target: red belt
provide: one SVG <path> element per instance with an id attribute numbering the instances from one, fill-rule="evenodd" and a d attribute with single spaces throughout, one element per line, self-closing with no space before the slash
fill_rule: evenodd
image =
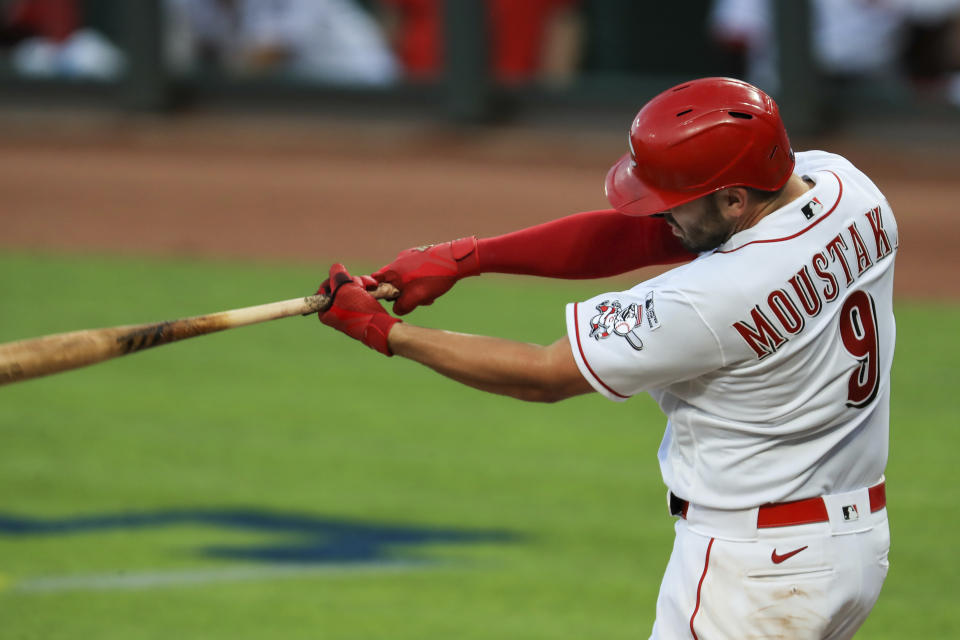
<path id="1" fill-rule="evenodd" d="M 768 504 L 759 506 L 757 528 L 771 528 L 825 522 L 829 521 L 826 504 L 822 497 L 806 499 L 781 503 Z M 868 492 L 871 514 L 886 507 L 885 483 L 882 482 L 869 488 Z M 686 518 L 689 502 L 670 494 L 671 513 L 682 518 Z"/>

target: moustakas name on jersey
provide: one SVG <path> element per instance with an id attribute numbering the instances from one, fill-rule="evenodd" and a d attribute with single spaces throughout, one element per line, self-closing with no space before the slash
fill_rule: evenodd
<path id="1" fill-rule="evenodd" d="M 707 507 L 735 510 L 871 486 L 882 477 L 888 453 L 889 390 L 895 331 L 892 307 L 893 265 L 898 244 L 896 221 L 885 197 L 867 177 L 841 156 L 818 151 L 798 153 L 796 172 L 810 178 L 816 185 L 799 199 L 775 211 L 692 262 L 622 292 L 607 293 L 567 306 L 568 332 L 578 367 L 597 391 L 616 401 L 644 391 L 651 393 L 669 419 L 658 455 L 665 484 L 676 494 Z"/>

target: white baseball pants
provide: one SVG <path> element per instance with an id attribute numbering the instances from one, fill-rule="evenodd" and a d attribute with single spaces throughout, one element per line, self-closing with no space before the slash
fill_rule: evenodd
<path id="1" fill-rule="evenodd" d="M 675 543 L 661 586 L 651 640 L 721 640 L 775 638 L 798 640 L 840 640 L 852 638 L 876 602 L 888 570 L 889 532 L 886 509 L 871 513 L 868 507 L 859 509 L 859 517 L 852 523 L 833 513 L 849 498 L 833 501 L 829 522 L 762 529 L 756 529 L 756 509 L 731 518 L 731 512 L 716 513 L 691 506 L 687 519 L 677 520 Z"/>

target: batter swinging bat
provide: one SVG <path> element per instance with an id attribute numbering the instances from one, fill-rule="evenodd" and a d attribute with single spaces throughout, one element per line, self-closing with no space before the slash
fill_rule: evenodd
<path id="1" fill-rule="evenodd" d="M 192 337 L 281 318 L 315 313 L 328 307 L 331 301 L 327 295 L 319 294 L 310 296 L 159 323 L 122 326 L 62 333 L 0 345 L 0 385 L 16 382 L 85 366 L 146 349 Z M 383 282 L 372 294 L 377 299 L 393 299 L 399 292 L 392 286 Z"/>

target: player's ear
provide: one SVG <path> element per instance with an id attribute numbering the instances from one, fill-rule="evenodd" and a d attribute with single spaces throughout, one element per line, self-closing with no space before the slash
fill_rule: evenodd
<path id="1" fill-rule="evenodd" d="M 749 202 L 749 192 L 743 187 L 728 187 L 715 193 L 715 201 L 718 207 L 725 217 L 732 218 L 739 218 L 747 211 Z"/>

